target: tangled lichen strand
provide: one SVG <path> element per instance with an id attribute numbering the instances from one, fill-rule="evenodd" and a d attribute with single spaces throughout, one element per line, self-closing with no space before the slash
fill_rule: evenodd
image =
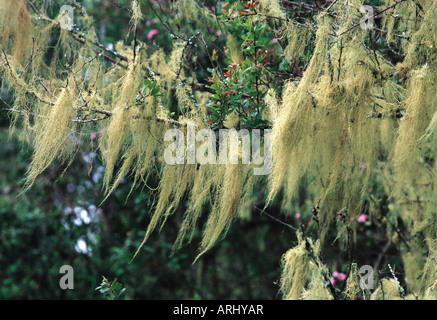
<path id="1" fill-rule="evenodd" d="M 382 279 L 379 285 L 372 294 L 370 298 L 370 300 L 402 300 L 402 296 L 399 291 L 399 284 L 393 279 Z"/>
<path id="2" fill-rule="evenodd" d="M 315 52 L 301 81 L 296 87 L 290 82 L 285 85 L 283 100 L 277 116 L 277 120 L 273 125 L 273 170 L 271 176 L 269 201 L 272 200 L 283 184 L 286 184 L 286 193 L 289 197 L 294 193 L 300 179 L 310 163 L 311 149 L 306 147 L 311 145 L 311 140 L 313 137 L 312 129 L 313 115 L 313 105 L 309 88 L 313 85 L 320 74 L 322 67 L 320 61 L 326 52 L 327 38 L 327 31 L 326 26 L 319 29 L 317 35 Z"/>
<path id="3" fill-rule="evenodd" d="M 131 108 L 135 106 L 136 88 L 141 78 L 141 70 L 139 65 L 133 62 L 129 67 L 129 69 L 124 77 L 119 80 L 121 84 L 118 97 L 116 97 L 116 101 L 109 124 L 102 137 L 100 145 L 105 166 L 104 186 L 107 193 L 110 189 L 110 185 L 113 175 L 114 168 L 124 145 L 126 140 L 132 115 Z"/>
<path id="4" fill-rule="evenodd" d="M 0 41 L 4 46 L 11 45 L 13 46 L 13 56 L 20 64 L 29 57 L 30 53 L 27 49 L 32 46 L 33 25 L 32 24 L 27 9 L 26 0 L 18 0 L 16 1 L 3 1 L 0 8 L 1 17 L 0 18 L 0 26 L 2 27 L 2 31 L 0 35 Z"/>
<path id="5" fill-rule="evenodd" d="M 334 298 L 325 285 L 326 281 L 325 277 L 327 272 L 327 267 L 323 265 L 319 258 L 320 250 L 320 242 L 313 243 L 313 241 L 305 237 L 300 233 L 298 233 L 298 244 L 284 254 L 281 261 L 282 271 L 280 285 L 280 290 L 285 300 L 330 300 Z"/>
<path id="6" fill-rule="evenodd" d="M 39 110 L 43 116 L 38 118 L 34 127 L 35 135 L 35 146 L 31 164 L 27 172 L 26 181 L 26 188 L 30 187 L 38 176 L 56 159 L 66 159 L 68 149 L 66 146 L 68 142 L 69 135 L 73 125 L 71 121 L 75 114 L 74 106 L 74 90 L 68 86 L 61 92 L 58 100 L 54 106 L 45 106 Z"/>
<path id="7" fill-rule="evenodd" d="M 201 254 L 210 249 L 217 241 L 229 228 L 232 221 L 236 218 L 240 204 L 242 192 L 244 191 L 244 182 L 245 170 L 242 164 L 238 164 L 234 165 L 227 165 L 224 172 L 223 179 L 220 184 L 213 208 L 208 217 L 204 231 L 202 241 L 200 247 Z"/>
<path id="8" fill-rule="evenodd" d="M 286 252 L 282 259 L 283 268 L 282 272 L 281 281 L 281 285 L 280 290 L 283 294 L 283 298 L 289 300 L 296 300 L 300 298 L 301 294 L 306 282 L 306 278 L 308 273 L 309 263 L 309 258 L 306 251 L 304 242 L 300 240 L 300 243 L 294 248 Z"/>
<path id="9" fill-rule="evenodd" d="M 358 296 L 361 295 L 365 297 L 364 291 L 361 287 L 360 280 L 361 282 L 361 276 L 360 274 L 356 263 L 352 263 L 351 265 L 351 269 L 349 272 L 348 279 L 347 277 L 344 293 L 345 298 L 349 300 L 356 300 L 360 297 Z"/>

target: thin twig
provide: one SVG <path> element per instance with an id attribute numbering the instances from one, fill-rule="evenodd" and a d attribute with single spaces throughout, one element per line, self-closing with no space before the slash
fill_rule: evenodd
<path id="1" fill-rule="evenodd" d="M 170 26 L 168 23 L 164 22 L 160 15 L 157 12 L 154 8 L 150 0 L 148 0 L 149 5 L 151 9 L 160 21 L 165 28 L 169 31 L 174 38 L 182 39 L 182 40 L 186 41 L 188 40 L 184 37 L 175 33 L 175 32 Z M 157 3 L 160 5 L 160 2 Z M 162 11 L 162 8 L 161 9 Z"/>
<path id="2" fill-rule="evenodd" d="M 67 30 L 69 35 L 75 40 L 83 44 L 87 43 L 88 42 L 98 47 L 108 53 L 109 53 L 123 61 L 128 62 L 128 58 L 114 51 L 109 49 L 105 46 L 97 41 L 82 37 L 77 36 L 76 34 L 69 30 Z M 27 4 L 39 15 L 41 20 L 49 22 L 60 28 L 62 28 L 61 27 L 60 23 L 50 18 L 37 9 L 33 3 L 29 0 L 27 0 Z M 106 55 L 103 55 L 104 58 L 109 61 L 113 63 L 117 63 L 118 62 L 114 59 Z M 126 68 L 126 66 L 119 64 L 124 68 Z"/>
<path id="3" fill-rule="evenodd" d="M 0 100 L 8 107 L 6 108 L 0 109 L 2 111 L 6 111 L 18 113 L 23 114 L 27 114 L 38 117 L 43 117 L 43 116 L 36 114 L 33 113 L 28 110 L 19 110 L 12 107 L 2 98 L 0 96 Z"/>
<path id="4" fill-rule="evenodd" d="M 35 76 L 38 81 L 41 85 L 53 98 L 58 99 L 58 97 L 56 97 L 52 91 L 48 88 L 47 87 L 42 80 L 36 73 Z"/>
<path id="5" fill-rule="evenodd" d="M 389 6 L 382 10 L 377 12 L 368 19 L 370 19 L 374 18 L 388 10 L 393 8 L 406 0 L 398 0 L 397 2 Z M 338 35 L 339 36 L 341 36 L 346 33 L 361 25 L 361 20 L 360 22 L 353 25 Z"/>
<path id="6" fill-rule="evenodd" d="M 390 264 L 388 264 L 388 266 L 393 277 L 397 284 L 398 288 L 398 292 L 401 298 L 403 298 L 405 301 L 405 292 L 403 288 L 402 288 L 398 279 L 396 276 L 396 275 Z"/>
<path id="7" fill-rule="evenodd" d="M 252 206 L 261 213 L 272 219 L 281 224 L 285 226 L 286 226 L 294 231 L 298 231 L 298 229 L 289 224 L 284 222 L 285 221 L 280 220 L 273 216 L 269 214 L 264 210 L 258 207 L 253 203 Z"/>
<path id="8" fill-rule="evenodd" d="M 32 38 L 32 46 L 31 57 L 27 64 L 26 65 L 20 73 L 18 73 L 18 76 L 21 76 L 25 71 L 28 67 L 38 55 L 42 54 L 42 51 L 41 53 L 39 52 L 40 48 L 40 47 L 37 42 L 37 44 L 36 53 L 35 50 L 35 38 Z"/>
<path id="9" fill-rule="evenodd" d="M 73 119 L 72 122 L 85 123 L 89 123 L 94 122 L 92 123 L 107 119 L 109 117 L 107 116 L 102 116 L 102 117 L 90 119 Z"/>
<path id="10" fill-rule="evenodd" d="M 128 8 L 121 5 L 115 1 L 112 1 L 112 4 L 123 10 L 128 12 L 128 13 L 132 14 L 132 10 Z"/>

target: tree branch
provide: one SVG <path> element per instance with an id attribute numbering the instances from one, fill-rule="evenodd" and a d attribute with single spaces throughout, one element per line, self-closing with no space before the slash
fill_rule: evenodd
<path id="1" fill-rule="evenodd" d="M 67 30 L 69 35 L 75 40 L 83 44 L 88 42 L 96 46 L 101 49 L 105 52 L 110 54 L 123 61 L 128 62 L 128 58 L 114 51 L 109 49 L 102 44 L 96 41 L 87 38 L 83 38 L 76 35 L 73 31 Z M 33 3 L 29 0 L 27 0 L 27 4 L 38 14 L 41 20 L 49 22 L 53 24 L 59 28 L 61 28 L 60 23 L 50 18 L 37 9 Z M 102 57 L 111 62 L 115 64 L 119 64 L 116 60 L 107 55 L 103 54 L 102 53 Z M 126 66 L 120 64 L 124 69 Z M 96 49 L 94 50 L 99 53 Z"/>
<path id="2" fill-rule="evenodd" d="M 382 10 L 381 10 L 377 12 L 372 16 L 369 18 L 374 18 L 388 10 L 393 8 L 400 4 L 401 3 L 405 1 L 406 0 L 398 0 L 398 1 Z M 338 35 L 339 36 L 341 36 L 346 33 L 361 25 L 361 22 L 360 22 L 353 25 Z"/>

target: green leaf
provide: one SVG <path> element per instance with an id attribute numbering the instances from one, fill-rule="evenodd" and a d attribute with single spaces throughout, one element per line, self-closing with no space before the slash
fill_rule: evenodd
<path id="1" fill-rule="evenodd" d="M 149 89 L 151 89 L 155 88 L 156 84 L 157 86 L 157 81 L 153 81 L 155 82 L 151 82 L 149 86 Z"/>

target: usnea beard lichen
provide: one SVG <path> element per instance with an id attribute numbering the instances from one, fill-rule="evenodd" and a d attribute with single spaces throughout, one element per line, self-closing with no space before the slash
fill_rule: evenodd
<path id="1" fill-rule="evenodd" d="M 300 82 L 286 84 L 277 118 L 273 125 L 274 164 L 270 182 L 270 202 L 280 190 L 284 193 L 283 207 L 287 211 L 297 201 L 299 188 L 304 182 L 313 193 L 314 203 L 320 206 L 318 229 L 319 236 L 322 241 L 335 223 L 339 212 L 346 211 L 353 227 L 366 202 L 371 202 L 371 182 L 378 175 L 382 175 L 392 202 L 390 209 L 391 219 L 401 219 L 410 227 L 412 237 L 410 247 L 399 244 L 403 251 L 406 280 L 410 290 L 419 292 L 419 288 L 429 288 L 433 282 L 424 283 L 416 279 L 424 268 L 423 252 L 431 249 L 426 243 L 435 237 L 435 215 L 432 210 L 435 194 L 433 190 L 435 165 L 430 166 L 425 159 L 435 152 L 435 116 L 437 106 L 434 87 L 436 82 L 434 69 L 435 65 L 435 34 L 426 34 L 426 24 L 420 24 L 411 36 L 414 41 L 404 43 L 407 54 L 403 63 L 397 66 L 390 66 L 379 54 L 370 54 L 358 37 L 327 38 L 323 29 L 324 25 L 321 21 L 316 36 L 314 53 Z M 426 14 L 424 21 L 435 21 L 435 4 L 423 3 Z M 399 85 L 390 77 L 394 74 L 408 77 L 403 86 Z M 400 240 L 394 228 L 388 228 L 388 236 L 397 244 Z M 347 234 L 339 229 L 338 239 L 342 242 L 348 241 Z M 400 121 L 393 120 L 395 111 L 398 115 L 405 107 L 405 113 Z M 304 284 L 302 278 L 296 278 L 296 287 L 301 288 Z M 287 289 L 293 299 L 301 298 L 298 293 Z M 283 273 L 286 278 L 290 271 L 285 266 Z M 381 160 L 381 154 L 387 155 L 385 164 Z M 399 298 L 399 295 L 388 295 L 384 298 Z M 305 262 L 296 263 L 297 270 Z M 416 203 L 404 198 L 419 199 Z M 377 292 L 373 297 L 381 298 Z M 386 118 L 379 121 L 383 114 Z M 415 6 L 411 3 L 404 6 Z"/>
<path id="2" fill-rule="evenodd" d="M 125 142 L 132 116 L 131 108 L 135 105 L 136 90 L 137 84 L 141 81 L 140 66 L 137 64 L 132 63 L 129 68 L 125 76 L 120 79 L 120 88 L 119 95 L 114 98 L 115 102 L 113 112 L 108 126 L 102 136 L 100 143 L 103 158 L 105 165 L 104 187 L 107 193 L 108 192 L 115 165 L 126 142 Z"/>
<path id="3" fill-rule="evenodd" d="M 61 159 L 65 160 L 69 150 L 66 146 L 70 133 L 73 129 L 73 122 L 71 121 L 75 115 L 75 111 L 73 107 L 74 103 L 74 92 L 68 85 L 62 91 L 55 106 L 44 106 L 44 110 L 39 110 L 42 116 L 38 118 L 33 130 L 35 131 L 35 149 L 31 163 L 27 173 L 26 188 L 30 187 L 38 176 L 56 159 Z"/>
<path id="4" fill-rule="evenodd" d="M 313 243 L 313 241 L 305 237 L 300 233 L 298 233 L 298 244 L 283 255 L 282 260 L 282 273 L 280 285 L 280 290 L 283 294 L 283 298 L 287 300 L 332 300 L 333 296 L 329 291 L 326 284 L 326 277 L 328 269 L 321 261 L 319 257 L 320 253 L 320 242 Z"/>
<path id="5" fill-rule="evenodd" d="M 87 123 L 98 123 L 101 134 L 98 145 L 105 168 L 103 191 L 107 198 L 125 177 L 133 179 L 132 189 L 143 182 L 146 187 L 151 177 L 158 180 L 156 203 L 140 249 L 155 230 L 160 230 L 178 209 L 184 208 L 181 227 L 174 244 L 175 250 L 194 238 L 203 214 L 205 218 L 197 259 L 224 237 L 235 220 L 250 217 L 255 186 L 267 186 L 256 195 L 269 205 L 279 201 L 285 214 L 298 207 L 301 190 L 307 197 L 304 202 L 318 204 L 317 242 L 298 234 L 298 244 L 282 257 L 281 291 L 285 299 L 334 299 L 327 287 L 328 268 L 320 259 L 320 250 L 331 232 L 344 249 L 351 237 L 356 240 L 357 218 L 365 209 L 373 217 L 387 223 L 387 239 L 401 251 L 408 290 L 420 293 L 419 298 L 435 300 L 436 294 L 437 217 L 435 210 L 437 107 L 436 89 L 437 5 L 434 1 L 404 1 L 392 9 L 407 12 L 407 19 L 399 19 L 396 14 L 384 14 L 381 22 L 388 42 L 401 48 L 402 61 L 394 65 L 379 52 L 368 46 L 371 30 L 350 27 L 355 23 L 353 12 L 359 10 L 364 1 L 350 1 L 348 7 L 336 1 L 331 9 L 337 16 L 322 11 L 311 24 L 287 22 L 279 1 L 260 1 L 264 6 L 261 13 L 278 17 L 271 25 L 280 27 L 277 40 L 284 44 L 282 54 L 288 64 L 303 59 L 309 60 L 300 77 L 284 82 L 281 95 L 271 89 L 265 98 L 268 108 L 263 116 L 271 122 L 273 133 L 273 171 L 269 177 L 255 177 L 251 166 L 240 164 L 227 165 L 197 164 L 167 165 L 163 158 L 165 131 L 177 127 L 186 134 L 187 121 L 194 121 L 197 129 L 207 128 L 209 93 L 197 91 L 185 83 L 193 82 L 196 78 L 181 67 L 187 42 L 176 38 L 170 54 L 159 51 L 149 55 L 139 50 L 134 55 L 130 45 L 120 49 L 127 56 L 114 65 L 104 62 L 104 57 L 91 43 L 97 39 L 87 12 L 77 18 L 87 40 L 80 41 L 66 30 L 60 30 L 56 23 L 60 16 L 49 19 L 34 19 L 24 1 L 1 0 L 0 70 L 3 86 L 14 94 L 13 127 L 21 119 L 24 125 L 22 137 L 34 145 L 34 153 L 25 181 L 25 189 L 30 188 L 40 174 L 53 163 L 68 162 L 76 149 L 75 140 L 90 133 Z M 205 12 L 195 0 L 182 0 L 173 2 L 171 10 L 186 11 L 186 19 L 194 23 L 201 20 L 218 27 L 214 14 Z M 400 298 L 398 283 L 384 279 L 372 295 L 373 299 Z M 137 104 L 137 88 L 145 78 L 154 80 L 161 89 L 161 96 L 149 96 Z M 358 289 L 358 271 L 354 263 L 343 296 L 352 300 L 363 293 Z M 387 212 L 381 214 L 380 199 L 375 199 L 371 191 L 376 180 L 388 196 Z M 140 1 L 132 1 L 131 33 L 138 27 L 142 19 Z M 235 35 L 227 34 L 234 63 L 242 57 Z M 408 246 L 400 238 L 397 228 L 401 221 L 411 232 Z M 50 46 L 53 58 L 38 53 L 27 67 L 31 53 Z M 226 118 L 226 126 L 236 127 L 241 123 L 234 114 Z M 168 117 L 175 102 L 181 114 L 177 120 Z M 347 222 L 343 225 L 338 222 L 338 212 L 346 214 Z M 384 6 L 396 5 L 396 0 L 386 0 Z M 137 49 L 147 45 L 137 42 Z"/>

